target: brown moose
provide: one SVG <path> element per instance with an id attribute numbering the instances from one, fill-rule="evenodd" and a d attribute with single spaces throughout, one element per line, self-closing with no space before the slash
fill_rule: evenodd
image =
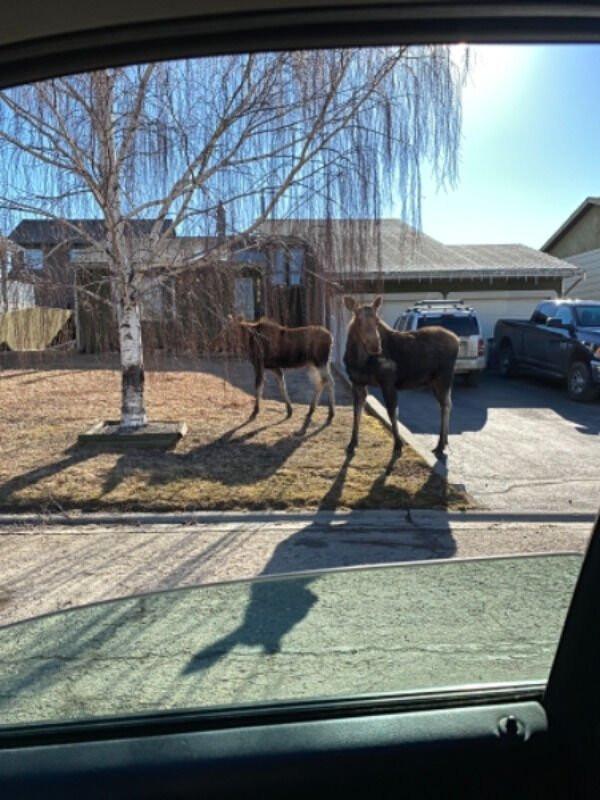
<path id="1" fill-rule="evenodd" d="M 345 297 L 345 305 L 353 313 L 349 324 L 344 361 L 348 376 L 352 383 L 354 410 L 352 435 L 346 451 L 353 453 L 358 442 L 360 419 L 366 398 L 368 385 L 380 387 L 389 417 L 394 441 L 394 455 L 400 455 L 403 444 L 397 429 L 397 390 L 430 387 L 440 406 L 441 424 L 439 439 L 433 452 L 440 458 L 448 442 L 449 417 L 452 405 L 451 394 L 455 364 L 458 353 L 459 339 L 455 334 L 439 326 L 426 327 L 410 332 L 396 332 L 377 315 L 383 299 L 379 296 L 370 304 L 359 304 L 351 297 Z"/>
<path id="2" fill-rule="evenodd" d="M 246 321 L 243 317 L 229 317 L 228 325 L 229 335 L 233 332 L 242 352 L 249 358 L 255 370 L 255 404 L 250 420 L 258 414 L 264 386 L 264 369 L 270 369 L 276 377 L 286 405 L 288 418 L 292 415 L 292 407 L 287 390 L 283 370 L 291 368 L 307 367 L 314 386 L 314 393 L 307 416 L 307 420 L 312 416 L 326 385 L 328 389 L 329 407 L 328 421 L 335 415 L 335 402 L 334 383 L 330 369 L 330 361 L 333 339 L 331 332 L 322 326 L 312 325 L 297 327 L 286 327 L 265 316 L 255 322 Z"/>

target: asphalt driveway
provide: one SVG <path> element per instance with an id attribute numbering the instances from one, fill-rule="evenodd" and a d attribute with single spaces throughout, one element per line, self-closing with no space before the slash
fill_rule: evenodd
<path id="1" fill-rule="evenodd" d="M 574 512 L 596 513 L 600 506 L 600 403 L 580 404 L 569 399 L 562 385 L 540 379 L 528 378 L 504 379 L 494 373 L 485 373 L 478 388 L 467 388 L 460 376 L 455 380 L 448 453 L 445 465 L 450 481 L 463 484 L 474 499 L 484 508 L 512 513 L 538 511 L 557 513 Z M 433 395 L 428 391 L 402 391 L 398 396 L 399 420 L 414 434 L 417 444 L 429 452 L 435 445 L 439 428 L 439 409 Z"/>

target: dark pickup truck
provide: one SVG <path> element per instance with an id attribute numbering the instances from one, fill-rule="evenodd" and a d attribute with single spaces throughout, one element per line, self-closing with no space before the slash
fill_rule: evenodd
<path id="1" fill-rule="evenodd" d="M 595 399 L 600 392 L 600 301 L 562 300 L 544 301 L 537 306 L 529 321 L 505 319 L 497 320 L 494 332 L 494 340 L 500 373 L 508 378 L 520 372 L 547 375 L 565 379 L 570 398 L 579 401 L 589 401 Z"/>

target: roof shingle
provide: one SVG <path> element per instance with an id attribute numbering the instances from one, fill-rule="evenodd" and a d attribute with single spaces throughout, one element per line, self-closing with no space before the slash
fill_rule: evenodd
<path id="1" fill-rule="evenodd" d="M 327 273 L 342 277 L 352 278 L 380 276 L 401 279 L 405 275 L 409 277 L 472 277 L 476 272 L 491 276 L 572 276 L 578 273 L 578 268 L 562 260 L 521 244 L 479 245 L 445 245 L 399 220 L 385 219 L 378 222 L 371 220 L 271 220 L 261 227 L 261 233 L 268 237 L 297 237 L 306 241 L 315 253 Z"/>

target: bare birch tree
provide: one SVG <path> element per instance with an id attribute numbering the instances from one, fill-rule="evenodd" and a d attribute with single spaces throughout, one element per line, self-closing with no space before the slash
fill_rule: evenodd
<path id="1" fill-rule="evenodd" d="M 134 66 L 65 77 L 0 93 L 0 204 L 6 221 L 32 216 L 60 221 L 107 262 L 118 323 L 122 371 L 121 427 L 137 427 L 146 423 L 140 302 L 147 263 L 163 263 L 170 271 L 216 259 L 217 251 L 173 256 L 172 233 L 206 232 L 209 220 L 228 219 L 227 246 L 244 241 L 271 216 L 378 217 L 384 204 L 394 197 L 402 199 L 405 217 L 418 224 L 421 168 L 427 162 L 441 183 L 454 180 L 460 132 L 460 92 L 466 64 L 457 64 L 446 46 L 249 54 Z M 141 219 L 152 221 L 143 248 L 131 233 L 132 222 Z M 74 224 L 76 217 L 100 218 L 97 235 Z"/>

